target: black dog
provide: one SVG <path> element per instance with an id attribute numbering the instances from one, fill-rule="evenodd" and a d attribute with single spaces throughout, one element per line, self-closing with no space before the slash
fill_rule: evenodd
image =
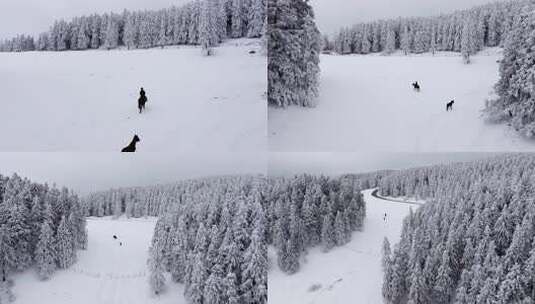
<path id="1" fill-rule="evenodd" d="M 412 84 L 412 85 L 414 89 L 414 90 L 419 91 L 420 91 L 420 86 L 417 81 L 413 83 Z"/>
<path id="2" fill-rule="evenodd" d="M 453 110 L 453 108 L 454 100 L 451 100 L 450 102 L 446 104 L 446 111 Z"/>
<path id="3" fill-rule="evenodd" d="M 140 141 L 140 138 L 136 135 L 135 134 L 132 140 L 129 145 L 122 149 L 121 152 L 135 152 L 136 150 L 136 143 Z"/>
<path id="4" fill-rule="evenodd" d="M 142 109 L 143 111 L 145 108 L 145 104 L 148 100 L 146 96 L 146 94 L 143 88 L 141 88 L 140 92 L 140 96 L 138 100 L 138 105 L 139 113 L 142 113 Z"/>

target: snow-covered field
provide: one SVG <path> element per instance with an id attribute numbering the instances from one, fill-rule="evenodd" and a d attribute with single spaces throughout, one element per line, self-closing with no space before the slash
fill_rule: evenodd
<path id="1" fill-rule="evenodd" d="M 506 125 L 487 125 L 480 116 L 485 103 L 493 94 L 493 87 L 498 79 L 498 65 L 501 55 L 499 49 L 488 49 L 473 58 L 473 64 L 464 65 L 458 54 L 447 53 L 406 56 L 398 54 L 391 56 L 365 55 L 335 56 L 325 55 L 321 57 L 321 87 L 317 107 L 309 109 L 294 107 L 284 109 L 270 108 L 268 133 L 270 151 L 350 151 L 361 150 L 411 152 L 486 151 L 516 151 L 535 150 L 535 142 L 522 139 Z M 422 88 L 420 93 L 414 92 L 410 84 L 417 80 Z M 455 98 L 454 110 L 446 113 L 446 103 Z"/>
<path id="2" fill-rule="evenodd" d="M 6 53 L 0 53 L 0 81 L 2 88 L 0 119 L 0 151 L 119 151 L 129 143 L 135 132 L 140 136 L 139 151 L 207 151 L 266 150 L 266 100 L 264 95 L 267 86 L 266 67 L 267 58 L 259 53 L 249 54 L 250 50 L 260 50 L 259 40 L 238 39 L 229 41 L 215 49 L 216 55 L 212 57 L 201 56 L 200 48 L 184 46 L 161 49 L 133 50 Z M 149 99 L 146 113 L 138 114 L 137 103 L 140 87 L 144 87 Z"/>
<path id="3" fill-rule="evenodd" d="M 157 218 L 139 219 L 122 219 L 115 220 L 107 218 L 89 218 L 88 223 L 88 249 L 84 251 L 79 251 L 79 257 L 77 262 L 67 270 L 56 271 L 49 281 L 39 281 L 34 271 L 28 271 L 14 277 L 15 286 L 13 290 L 16 297 L 15 304 L 70 304 L 74 303 L 85 304 L 130 304 L 167 303 L 180 304 L 183 298 L 181 286 L 177 284 L 168 284 L 168 290 L 161 296 L 157 298 L 152 296 L 149 290 L 147 264 L 148 250 Z M 120 240 L 114 240 L 113 235 L 117 236 Z M 123 242 L 121 247 L 118 242 Z"/>
<path id="4" fill-rule="evenodd" d="M 270 304 L 280 304 L 289 303 L 318 304 L 322 303 L 337 304 L 351 303 L 360 304 L 375 304 L 382 303 L 381 288 L 382 284 L 381 253 L 383 238 L 388 237 L 392 245 L 397 242 L 401 233 L 402 220 L 409 212 L 410 205 L 377 199 L 371 195 L 373 190 L 367 190 L 363 192 L 366 203 L 367 215 L 364 224 L 364 231 L 354 233 L 351 242 L 341 247 L 337 247 L 327 253 L 322 253 L 319 247 L 311 250 L 302 264 L 299 272 L 293 275 L 288 275 L 281 272 L 276 265 L 276 258 L 272 249 L 269 253 L 270 261 L 270 269 L 268 275 L 269 292 L 268 296 Z M 384 218 L 385 212 L 387 215 L 386 222 Z M 418 206 L 412 206 L 413 210 Z"/>

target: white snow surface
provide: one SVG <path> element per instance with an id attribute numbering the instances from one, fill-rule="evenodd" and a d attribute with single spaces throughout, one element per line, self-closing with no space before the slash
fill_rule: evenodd
<path id="1" fill-rule="evenodd" d="M 422 54 L 407 56 L 396 53 L 391 56 L 369 55 L 349 55 L 345 56 L 321 55 L 321 78 L 320 95 L 314 108 L 291 107 L 284 109 L 270 107 L 268 111 L 269 121 L 269 147 L 271 151 L 337 151 L 341 152 L 356 151 L 439 152 L 535 151 L 535 142 L 522 138 L 508 126 L 486 124 L 481 114 L 487 99 L 494 97 L 493 88 L 498 79 L 498 62 L 502 57 L 500 50 L 491 47 L 472 57 L 472 64 L 465 65 L 457 53 Z M 421 92 L 415 92 L 410 84 L 417 80 L 421 86 Z M 455 99 L 453 111 L 446 113 L 446 103 Z"/>
<path id="2" fill-rule="evenodd" d="M 14 292 L 16 299 L 14 303 L 19 304 L 33 304 L 37 303 L 48 304 L 93 304 L 97 303 L 108 304 L 147 304 L 154 303 L 165 304 L 169 303 L 178 304 L 184 303 L 182 285 L 173 283 L 167 278 L 167 291 L 158 297 L 153 296 L 149 289 L 147 264 L 148 250 L 157 218 L 137 219 L 130 219 L 122 218 L 114 220 L 109 217 L 88 219 L 88 250 L 78 251 L 78 261 L 68 269 L 56 271 L 48 281 L 40 281 L 34 271 L 30 270 L 14 276 Z M 113 239 L 113 235 L 117 236 L 118 240 Z M 118 242 L 123 242 L 121 247 Z"/>
<path id="3" fill-rule="evenodd" d="M 267 115 L 265 94 L 267 85 L 266 69 L 267 63 L 266 56 L 260 54 L 260 41 L 256 39 L 240 39 L 228 41 L 215 49 L 216 56 L 203 57 L 199 47 L 185 46 L 139 50 L 100 50 L 53 52 L 0 53 L 0 82 L 2 86 L 2 106 L 0 112 L 0 151 L 119 151 L 129 143 L 135 133 L 141 138 L 137 151 L 204 151 L 208 150 L 227 151 L 264 151 L 266 147 L 266 119 Z M 137 108 L 140 86 L 145 88 L 148 98 L 146 112 L 140 115 Z M 249 54 L 249 50 L 257 50 L 256 54 Z"/>
<path id="4" fill-rule="evenodd" d="M 363 194 L 366 202 L 367 214 L 364 223 L 364 230 L 353 234 L 351 242 L 341 247 L 337 247 L 326 253 L 321 252 L 321 248 L 313 248 L 302 261 L 300 269 L 296 274 L 288 275 L 280 271 L 276 263 L 275 251 L 271 248 L 269 255 L 270 267 L 268 275 L 268 296 L 270 304 L 283 304 L 287 303 L 302 304 L 343 304 L 347 303 L 362 304 L 375 304 L 382 303 L 381 287 L 383 279 L 381 265 L 382 255 L 381 251 L 384 237 L 388 237 L 392 247 L 398 241 L 401 233 L 402 221 L 412 207 L 413 211 L 417 206 L 383 200 L 371 196 L 372 190 L 364 190 Z M 385 212 L 387 215 L 386 222 L 384 218 Z"/>

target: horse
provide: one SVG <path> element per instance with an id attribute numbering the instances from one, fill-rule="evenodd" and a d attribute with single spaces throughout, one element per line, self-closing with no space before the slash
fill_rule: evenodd
<path id="1" fill-rule="evenodd" d="M 136 135 L 135 134 L 132 140 L 129 145 L 122 149 L 121 152 L 135 152 L 136 150 L 136 143 L 140 141 L 140 138 Z"/>
<path id="2" fill-rule="evenodd" d="M 453 108 L 454 100 L 452 100 L 446 104 L 446 111 L 453 110 Z"/>
<path id="3" fill-rule="evenodd" d="M 145 91 L 141 87 L 140 96 L 138 99 L 138 106 L 139 112 L 140 114 L 143 112 L 141 111 L 145 109 L 145 104 L 147 101 L 148 100 L 146 96 Z"/>

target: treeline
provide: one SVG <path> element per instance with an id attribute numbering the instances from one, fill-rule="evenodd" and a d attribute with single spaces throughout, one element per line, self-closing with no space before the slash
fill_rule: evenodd
<path id="1" fill-rule="evenodd" d="M 332 42 L 325 38 L 324 49 L 333 50 L 340 54 L 357 54 L 380 53 L 390 54 L 401 49 L 405 54 L 441 51 L 448 51 L 461 52 L 466 61 L 469 61 L 469 57 L 485 47 L 502 46 L 509 33 L 513 28 L 513 20 L 522 10 L 535 8 L 529 0 L 498 2 L 448 14 L 434 17 L 424 17 L 402 18 L 363 23 L 341 29 Z"/>
<path id="2" fill-rule="evenodd" d="M 325 252 L 336 246 L 341 246 L 351 241 L 351 234 L 355 231 L 363 229 L 363 221 L 366 215 L 366 207 L 359 188 L 355 187 L 355 180 L 348 178 L 331 178 L 322 176 L 301 175 L 292 177 L 269 178 L 263 194 L 265 199 L 267 223 L 267 239 L 277 250 L 277 262 L 280 269 L 287 273 L 294 273 L 299 270 L 301 257 L 309 248 L 320 245 Z"/>
<path id="3" fill-rule="evenodd" d="M 386 177 L 379 183 L 382 195 L 418 197 L 427 199 L 427 203 L 404 220 L 401 239 L 391 252 L 390 246 L 385 242 L 383 295 L 387 303 L 533 303 L 535 299 L 535 206 L 534 202 L 535 186 L 535 154 L 511 154 L 480 161 L 400 171 Z"/>
<path id="4" fill-rule="evenodd" d="M 112 49 L 122 46 L 131 49 L 183 44 L 196 45 L 200 44 L 204 47 L 212 47 L 227 38 L 235 38 L 246 37 L 255 38 L 263 35 L 266 13 L 265 0 L 197 0 L 182 6 L 154 11 L 132 11 L 125 10 L 122 14 L 110 13 L 76 17 L 69 21 L 61 20 L 56 21 L 47 32 L 43 32 L 37 39 L 26 35 L 21 35 L 0 43 L 0 51 L 9 52 L 34 51 L 53 51 L 99 49 Z"/>
<path id="5" fill-rule="evenodd" d="M 528 138 L 535 138 L 535 95 L 533 91 L 535 64 L 534 58 L 535 40 L 535 16 L 531 10 L 516 16 L 508 38 L 506 41 L 504 49 L 504 55 L 499 68 L 500 76 L 499 80 L 495 87 L 497 98 L 487 102 L 485 111 L 487 121 L 494 123 L 507 123 L 522 135 Z"/>
<path id="6" fill-rule="evenodd" d="M 66 188 L 59 189 L 43 184 L 35 183 L 14 174 L 10 177 L 0 176 L 0 267 L 1 277 L 0 288 L 5 288 L 11 274 L 35 267 L 39 278 L 44 280 L 49 278 L 56 269 L 66 269 L 76 261 L 77 250 L 86 248 L 87 242 L 86 222 L 81 208 L 80 199 Z M 6 294 L 4 289 L 1 294 Z"/>
<path id="7" fill-rule="evenodd" d="M 310 107 L 315 105 L 314 99 L 318 96 L 319 78 L 319 55 L 321 48 L 321 35 L 315 24 L 313 10 L 306 0 L 268 0 L 268 27 L 267 31 L 268 43 L 268 105 L 283 107 L 294 105 Z"/>
<path id="8" fill-rule="evenodd" d="M 201 187 L 194 182 L 180 202 L 172 207 L 173 211 L 161 216 L 157 222 L 150 251 L 149 263 L 150 275 L 149 282 L 154 293 L 159 294 L 165 289 L 164 273 L 170 273 L 173 281 L 185 284 L 184 296 L 189 303 L 267 303 L 267 245 L 265 237 L 266 222 L 261 200 L 260 186 L 262 180 L 255 178 L 238 178 L 209 180 Z"/>
<path id="9" fill-rule="evenodd" d="M 252 181 L 260 179 L 260 177 L 244 175 L 245 176 L 227 176 L 193 179 L 170 184 L 149 186 L 145 187 L 130 187 L 113 189 L 91 193 L 83 199 L 83 208 L 86 216 L 95 216 L 99 217 L 108 216 L 118 217 L 124 215 L 127 217 L 136 217 L 158 216 L 173 211 L 173 208 L 191 199 L 191 196 L 202 191 L 210 192 L 214 188 L 231 188 L 233 184 L 252 184 Z"/>

